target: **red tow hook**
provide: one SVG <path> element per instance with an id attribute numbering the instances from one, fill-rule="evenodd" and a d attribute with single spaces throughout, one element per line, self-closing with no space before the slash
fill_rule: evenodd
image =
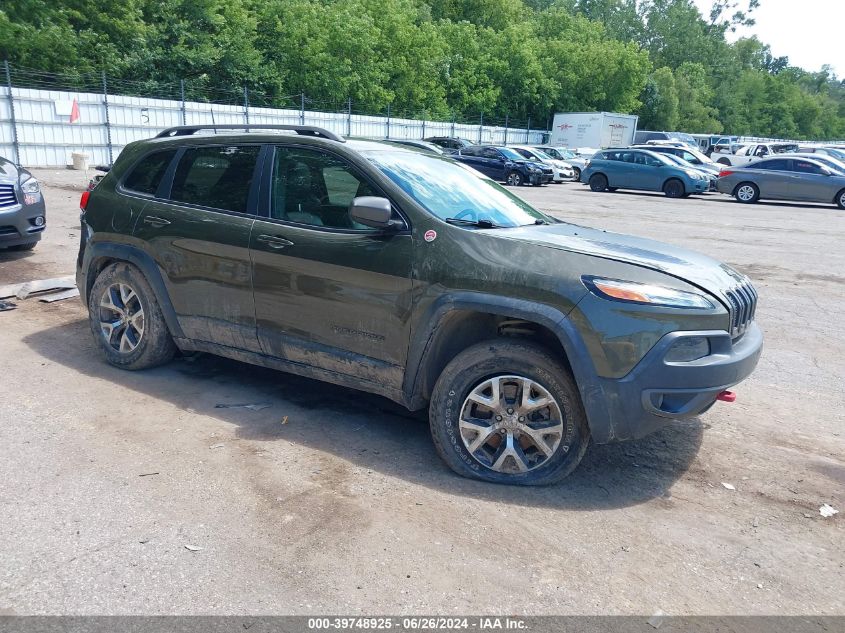
<path id="1" fill-rule="evenodd" d="M 735 402 L 736 398 L 736 394 L 731 391 L 725 390 L 720 392 L 717 396 L 717 400 L 730 403 Z"/>

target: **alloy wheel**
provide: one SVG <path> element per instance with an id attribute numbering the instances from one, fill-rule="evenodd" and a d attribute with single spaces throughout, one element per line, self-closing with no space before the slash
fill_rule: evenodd
<path id="1" fill-rule="evenodd" d="M 736 194 L 737 198 L 744 202 L 749 202 L 754 199 L 755 195 L 755 189 L 750 185 L 744 185 L 739 187 Z"/>
<path id="2" fill-rule="evenodd" d="M 563 437 L 564 427 L 561 409 L 557 402 L 547 389 L 537 382 L 524 376 L 504 375 L 483 380 L 472 389 L 462 405 L 459 422 L 461 440 L 467 450 L 480 464 L 493 471 L 509 474 L 523 473 L 542 466 L 555 454 Z"/>
<path id="3" fill-rule="evenodd" d="M 143 307 L 137 294 L 130 286 L 124 283 L 116 283 L 109 286 L 102 295 L 99 305 L 99 323 L 102 334 L 109 346 L 122 353 L 131 353 L 137 348 L 143 337 L 145 324 Z"/>

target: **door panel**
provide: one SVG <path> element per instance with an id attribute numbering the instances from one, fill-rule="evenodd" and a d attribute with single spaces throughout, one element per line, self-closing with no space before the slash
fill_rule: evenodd
<path id="1" fill-rule="evenodd" d="M 348 204 L 358 195 L 380 195 L 370 183 L 353 168 L 331 154 L 305 148 L 276 148 L 271 188 L 271 218 L 257 219 L 250 243 L 258 336 L 262 350 L 267 354 L 343 373 L 359 374 L 400 387 L 409 344 L 409 320 L 412 304 L 412 246 L 410 234 L 385 234 L 355 226 L 348 218 Z M 290 178 L 287 174 L 306 173 L 310 176 Z M 350 175 L 357 186 L 349 188 Z"/>
<path id="2" fill-rule="evenodd" d="M 255 351 L 259 349 L 256 332 L 249 251 L 250 232 L 256 217 L 246 212 L 259 147 L 205 147 L 185 150 L 175 171 L 172 195 L 178 198 L 190 198 L 192 203 L 155 199 L 148 202 L 135 226 L 133 236 L 142 241 L 162 272 L 167 290 L 185 335 L 189 338 Z M 199 206 L 203 203 L 235 207 L 242 212 Z"/>

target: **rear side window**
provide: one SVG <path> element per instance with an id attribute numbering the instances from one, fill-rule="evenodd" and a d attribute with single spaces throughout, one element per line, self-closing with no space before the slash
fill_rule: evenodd
<path id="1" fill-rule="evenodd" d="M 143 194 L 154 195 L 171 161 L 176 153 L 176 149 L 153 152 L 140 160 L 125 179 L 123 184 L 124 188 Z"/>
<path id="2" fill-rule="evenodd" d="M 823 168 L 813 163 L 807 161 L 795 159 L 793 162 L 793 171 L 820 175 L 820 174 L 824 173 Z"/>
<path id="3" fill-rule="evenodd" d="M 753 167 L 759 169 L 773 170 L 780 171 L 788 171 L 790 166 L 788 160 L 784 159 L 779 159 L 775 160 L 770 160 L 761 162 Z"/>
<path id="4" fill-rule="evenodd" d="M 248 198 L 254 175 L 256 161 L 260 150 L 259 146 L 234 146 L 216 147 L 212 146 L 186 149 L 176 169 L 170 198 L 175 201 L 242 213 L 247 213 Z"/>

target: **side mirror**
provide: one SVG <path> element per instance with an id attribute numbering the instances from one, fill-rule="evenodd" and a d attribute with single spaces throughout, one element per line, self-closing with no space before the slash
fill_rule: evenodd
<path id="1" fill-rule="evenodd" d="M 363 196 L 354 198 L 350 206 L 349 211 L 350 218 L 355 222 L 374 228 L 386 229 L 392 226 L 392 207 L 390 201 L 385 198 L 372 196 Z"/>

